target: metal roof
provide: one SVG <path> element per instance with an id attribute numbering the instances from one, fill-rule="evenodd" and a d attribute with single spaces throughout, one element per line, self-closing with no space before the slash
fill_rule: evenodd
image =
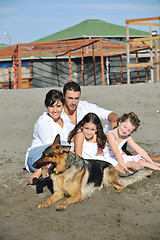
<path id="1" fill-rule="evenodd" d="M 58 32 L 45 37 L 37 40 L 34 42 L 47 42 L 60 40 L 64 40 L 86 38 L 95 38 L 99 37 L 114 38 L 125 38 L 126 36 L 126 27 L 109 23 L 106 22 L 101 20 L 95 19 L 88 19 L 88 20 L 81 22 L 80 23 L 68 28 Z M 130 28 L 130 37 L 136 37 L 149 36 L 149 32 L 147 32 Z"/>

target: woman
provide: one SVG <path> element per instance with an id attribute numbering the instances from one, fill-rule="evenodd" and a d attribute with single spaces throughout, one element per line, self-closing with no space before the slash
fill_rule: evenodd
<path id="1" fill-rule="evenodd" d="M 33 140 L 31 146 L 27 151 L 25 159 L 25 165 L 27 170 L 31 172 L 34 172 L 29 179 L 31 183 L 34 177 L 38 178 L 40 177 L 42 172 L 41 169 L 36 169 L 32 167 L 33 163 L 38 160 L 41 156 L 43 151 L 50 145 L 53 143 L 55 138 L 57 134 L 60 134 L 61 140 L 63 142 L 67 143 L 68 131 L 61 117 L 61 115 L 63 107 L 63 94 L 59 91 L 54 89 L 49 91 L 46 95 L 45 101 L 45 105 L 47 109 L 47 111 L 42 114 L 38 119 L 34 127 L 33 136 Z"/>

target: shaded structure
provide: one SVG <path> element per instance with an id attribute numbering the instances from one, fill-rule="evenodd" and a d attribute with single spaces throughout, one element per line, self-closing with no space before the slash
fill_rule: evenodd
<path id="1" fill-rule="evenodd" d="M 32 43 L 14 45 L 6 48 L 0 49 L 0 59 L 10 59 L 13 70 L 13 82 L 11 78 L 11 70 L 9 66 L 8 69 L 9 83 L 8 81 L 9 88 L 20 88 L 41 87 L 62 86 L 66 81 L 73 80 L 77 82 L 81 85 L 101 85 L 120 84 L 127 83 L 127 73 L 126 62 L 128 52 L 130 55 L 130 60 L 132 57 L 132 64 L 137 64 L 140 58 L 138 54 L 144 55 L 145 51 L 145 59 L 147 62 L 149 58 L 146 57 L 146 50 L 150 48 L 150 43 L 144 44 L 135 41 L 128 49 L 125 40 L 126 35 L 123 33 L 126 28 L 117 25 L 105 23 L 104 21 L 96 20 L 88 20 L 68 29 L 72 39 L 66 40 L 49 41 L 52 39 L 69 38 L 67 29 L 44 38 Z M 143 81 L 148 81 L 150 75 L 147 67 L 140 70 L 137 66 L 135 70 L 129 72 L 131 79 L 128 83 L 135 83 Z M 126 40 L 131 42 L 134 37 L 147 36 L 147 32 L 131 29 L 131 38 Z M 30 74 L 27 78 L 22 76 L 22 68 L 27 59 L 27 62 Z M 107 25 L 109 30 L 107 38 L 106 35 L 107 33 L 105 29 Z M 118 26 L 122 34 L 117 35 Z M 88 28 L 90 31 L 86 35 L 81 33 L 87 33 Z M 102 37 L 96 37 L 96 35 L 100 35 Z M 91 30 L 96 29 L 94 33 Z M 157 47 L 153 44 L 153 48 Z M 129 68 L 132 65 L 127 65 Z"/>
<path id="2" fill-rule="evenodd" d="M 157 27 L 158 27 L 160 34 L 160 17 L 153 17 L 149 18 L 131 19 L 126 19 L 126 33 L 127 53 L 127 81 L 128 85 L 131 81 L 130 74 L 130 68 L 137 68 L 137 72 L 139 71 L 139 67 L 150 67 L 151 75 L 151 82 L 153 83 L 155 78 L 157 82 L 159 82 L 159 74 L 160 76 L 159 67 L 160 64 L 159 59 L 160 40 L 160 36 L 157 36 L 157 31 L 153 33 L 152 30 L 152 26 Z M 131 65 L 130 60 L 130 48 L 131 48 L 136 45 L 138 46 L 144 47 L 149 45 L 150 46 L 149 51 L 150 49 L 150 61 L 148 62 L 143 62 L 139 63 L 138 60 L 138 55 L 136 52 L 136 63 Z M 135 25 L 148 26 L 149 28 L 149 37 L 137 38 L 128 39 L 130 38 L 129 27 L 129 25 Z M 154 71 L 153 69 L 155 65 L 155 77 L 154 76 Z M 158 23 L 153 22 L 158 20 Z M 153 40 L 154 42 L 156 44 L 153 44 Z"/>

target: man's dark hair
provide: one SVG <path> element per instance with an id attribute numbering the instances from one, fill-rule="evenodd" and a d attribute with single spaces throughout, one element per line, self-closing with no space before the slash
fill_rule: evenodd
<path id="1" fill-rule="evenodd" d="M 81 92 L 81 88 L 80 88 L 79 84 L 73 81 L 71 82 L 69 82 L 64 85 L 63 90 L 63 95 L 65 96 L 67 90 L 78 92 Z"/>

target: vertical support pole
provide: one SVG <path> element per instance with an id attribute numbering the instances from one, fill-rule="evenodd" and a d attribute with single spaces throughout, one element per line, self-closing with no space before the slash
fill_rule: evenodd
<path id="1" fill-rule="evenodd" d="M 71 56 L 70 51 L 68 52 L 69 58 L 69 68 L 70 78 L 71 83 L 72 81 L 72 73 L 71 60 Z"/>
<path id="2" fill-rule="evenodd" d="M 136 68 L 137 74 L 137 81 L 139 81 L 139 67 Z M 138 52 L 136 50 L 136 64 L 138 64 Z"/>
<path id="3" fill-rule="evenodd" d="M 102 79 L 102 85 L 105 85 L 105 81 L 104 72 L 104 64 L 103 51 L 103 44 L 102 39 L 100 39 L 100 43 L 101 55 L 101 65 Z"/>
<path id="4" fill-rule="evenodd" d="M 33 86 L 32 82 L 33 76 L 33 62 L 31 60 L 29 64 L 30 73 L 30 77 L 31 79 L 30 84 L 30 88 L 34 87 Z"/>
<path id="5" fill-rule="evenodd" d="M 9 89 L 13 88 L 12 87 L 11 82 L 11 67 L 8 67 L 8 73 L 9 85 Z"/>
<path id="6" fill-rule="evenodd" d="M 160 71 L 159 73 L 160 68 L 158 67 L 160 67 L 159 62 L 159 58 L 158 45 L 158 41 L 156 40 L 155 55 L 155 62 L 157 62 L 157 64 L 155 66 L 155 74 L 157 79 L 156 83 L 157 81 L 159 84 L 160 80 L 160 78 L 159 80 L 160 76 Z"/>
<path id="7" fill-rule="evenodd" d="M 148 82 L 148 68 L 146 68 L 146 81 L 144 82 Z"/>
<path id="8" fill-rule="evenodd" d="M 129 43 L 127 43 L 127 64 L 130 64 L 129 47 Z M 126 40 L 129 40 L 129 25 L 127 22 L 126 27 Z M 130 70 L 128 66 L 127 69 L 127 84 L 130 84 Z"/>
<path id="9" fill-rule="evenodd" d="M 94 85 L 96 85 L 96 72 L 95 61 L 94 48 L 94 42 L 92 45 L 92 52 L 93 56 L 92 54 L 93 61 L 93 65 L 94 79 Z"/>
<path id="10" fill-rule="evenodd" d="M 109 79 L 109 57 L 107 57 L 106 60 L 106 69 L 107 81 L 107 85 L 109 85 L 110 84 Z"/>
<path id="11" fill-rule="evenodd" d="M 151 74 L 151 81 L 153 84 L 154 80 L 154 76 L 153 61 L 153 44 L 151 39 L 150 42 L 150 60 L 151 64 L 152 64 L 150 69 L 152 70 L 150 70 Z M 152 37 L 152 23 L 151 22 L 149 27 L 150 29 L 150 37 Z"/>
<path id="12" fill-rule="evenodd" d="M 18 44 L 18 53 L 17 57 L 18 63 L 17 69 L 18 75 L 18 89 L 21 89 L 22 87 L 22 80 L 21 71 L 22 73 L 21 66 L 21 46 L 22 45 Z"/>
<path id="13" fill-rule="evenodd" d="M 121 83 L 123 83 L 123 71 L 122 60 L 122 56 L 120 54 L 120 67 L 121 79 Z"/>
<path id="14" fill-rule="evenodd" d="M 158 79 L 158 64 L 155 64 L 155 82 L 159 82 Z M 159 62 L 157 60 L 157 44 L 155 47 L 155 63 Z"/>
<path id="15" fill-rule="evenodd" d="M 84 86 L 84 57 L 83 53 L 84 55 L 83 48 L 82 46 L 81 51 L 81 63 L 82 77 L 82 86 Z"/>
<path id="16" fill-rule="evenodd" d="M 14 51 L 13 60 L 13 88 L 16 89 L 17 89 L 17 64 L 16 53 L 17 55 L 16 51 Z"/>

